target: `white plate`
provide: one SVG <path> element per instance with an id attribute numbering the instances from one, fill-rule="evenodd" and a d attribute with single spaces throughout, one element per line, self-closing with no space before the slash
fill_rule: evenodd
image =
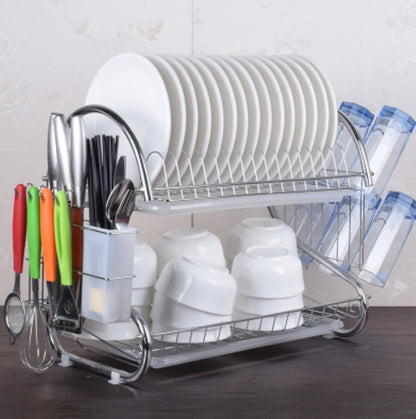
<path id="1" fill-rule="evenodd" d="M 284 123 L 283 140 L 278 151 L 275 164 L 270 168 L 270 177 L 273 179 L 282 179 L 282 169 L 284 166 L 288 157 L 290 148 L 291 148 L 294 138 L 295 132 L 295 105 L 294 100 L 290 86 L 285 76 L 278 66 L 266 56 L 260 57 L 265 64 L 269 66 L 280 86 L 282 90 L 285 111 L 284 114 Z"/>
<path id="2" fill-rule="evenodd" d="M 305 58 L 315 69 L 318 73 L 322 80 L 326 90 L 328 100 L 329 110 L 329 124 L 328 133 L 325 145 L 323 148 L 323 159 L 325 162 L 328 160 L 329 156 L 333 149 L 336 140 L 336 136 L 338 125 L 338 111 L 336 97 L 331 84 L 329 80 L 322 70 L 317 66 L 313 63 Z"/>
<path id="3" fill-rule="evenodd" d="M 168 93 L 164 82 L 159 72 L 149 59 L 137 54 L 128 53 L 116 56 L 103 65 L 94 78 L 87 94 L 85 104 L 98 104 L 108 107 L 121 116 L 130 127 L 140 143 L 145 159 L 152 152 L 160 153 L 163 158 L 149 159 L 147 167 L 151 182 L 155 179 L 161 168 L 169 146 L 171 127 L 171 112 Z M 126 176 L 132 179 L 137 187 L 141 182 L 138 167 L 132 151 L 129 144 L 121 130 L 109 118 L 94 114 L 86 119 L 86 129 L 88 135 L 97 135 L 103 134 L 120 136 L 119 149 L 119 155 L 126 154 Z"/>
<path id="4" fill-rule="evenodd" d="M 254 159 L 254 155 L 259 137 L 260 127 L 260 118 L 261 120 L 259 99 L 256 90 L 256 88 L 247 70 L 233 57 L 227 56 L 222 56 L 223 61 L 230 65 L 235 72 L 242 85 L 247 103 L 248 116 L 247 121 L 248 127 L 246 146 L 240 151 L 236 149 L 234 153 L 238 161 L 236 166 L 233 170 L 233 181 L 238 182 L 243 176 L 247 179 L 245 176 L 246 172 L 253 163 Z M 238 125 L 241 125 L 240 120 Z"/>
<path id="5" fill-rule="evenodd" d="M 305 179 L 313 170 L 313 150 L 315 142 L 318 120 L 318 113 L 316 96 L 312 85 L 306 73 L 301 66 L 286 56 L 280 57 L 288 64 L 295 74 L 301 86 L 305 100 L 306 110 L 306 131 L 305 138 L 301 152 L 301 160 L 302 164 L 299 173 L 295 173 L 295 177 L 300 176 Z"/>
<path id="6" fill-rule="evenodd" d="M 197 140 L 199 119 L 197 97 L 193 83 L 185 68 L 175 56 L 165 56 L 165 58 L 175 70 L 183 89 L 185 98 L 186 110 L 186 125 L 185 138 L 181 152 L 175 169 L 168 180 L 168 186 L 176 186 L 183 177 L 190 164 L 190 157 L 195 149 L 195 145 Z"/>
<path id="7" fill-rule="evenodd" d="M 204 164 L 196 175 L 196 184 L 206 184 L 208 180 L 208 176 L 214 168 L 221 150 L 221 146 L 224 129 L 224 110 L 220 90 L 218 84 L 215 79 L 210 70 L 205 63 L 196 56 L 189 55 L 184 57 L 188 61 L 193 63 L 200 74 L 206 86 L 211 104 L 211 111 L 212 113 L 210 122 L 211 124 L 211 133 L 206 153 L 205 153 L 203 161 Z"/>
<path id="8" fill-rule="evenodd" d="M 167 60 L 161 56 L 157 55 L 145 55 L 158 69 L 164 81 L 168 92 L 170 103 L 172 117 L 171 124 L 171 131 L 169 147 L 165 160 L 164 169 L 160 171 L 154 183 L 155 186 L 166 186 L 167 181 L 174 170 L 178 159 L 182 151 L 185 138 L 186 123 L 187 117 L 187 113 L 184 94 L 180 81 L 176 73 Z"/>
<path id="9" fill-rule="evenodd" d="M 326 89 L 320 76 L 313 66 L 305 59 L 299 56 L 290 56 L 289 58 L 298 63 L 304 70 L 307 74 L 313 86 L 317 100 L 318 116 L 318 122 L 315 142 L 313 146 L 312 152 L 314 175 L 318 175 L 324 164 L 322 158 L 324 148 L 327 140 L 329 125 L 329 106 Z"/>
<path id="10" fill-rule="evenodd" d="M 264 62 L 256 57 L 248 57 L 246 58 L 256 66 L 266 84 L 270 97 L 272 108 L 272 124 L 271 135 L 267 150 L 266 151 L 266 165 L 262 166 L 258 174 L 259 179 L 271 179 L 270 174 L 276 167 L 276 158 L 282 143 L 284 129 L 285 119 L 284 98 L 283 100 L 282 90 L 278 81 L 275 77 L 274 74 Z"/>
<path id="11" fill-rule="evenodd" d="M 182 178 L 182 185 L 195 184 L 195 178 L 203 163 L 209 144 L 211 133 L 211 123 L 212 115 L 210 99 L 207 88 L 199 72 L 193 63 L 186 59 L 185 56 L 176 56 L 176 58 L 183 66 L 187 72 L 192 82 L 197 97 L 198 121 L 198 130 L 196 143 L 194 149 L 191 150 L 189 170 L 186 171 Z"/>
<path id="12" fill-rule="evenodd" d="M 260 127 L 258 139 L 255 152 L 253 157 L 253 161 L 246 169 L 245 178 L 247 181 L 253 179 L 260 180 L 258 173 L 262 171 L 266 166 L 266 154 L 271 136 L 272 126 L 272 108 L 269 93 L 265 82 L 256 67 L 244 56 L 235 56 L 235 58 L 242 64 L 249 74 L 256 88 L 256 92 L 259 99 L 260 111 Z"/>
<path id="13" fill-rule="evenodd" d="M 289 178 L 294 178 L 296 173 L 298 173 L 301 167 L 301 162 L 300 155 L 304 140 L 306 131 L 306 110 L 305 101 L 301 86 L 296 76 L 289 66 L 279 57 L 275 56 L 269 56 L 269 59 L 276 64 L 281 71 L 282 71 L 288 82 L 293 96 L 295 108 L 295 131 L 292 143 L 288 149 L 288 154 L 281 170 L 281 175 L 282 179 Z"/>
<path id="14" fill-rule="evenodd" d="M 209 183 L 222 183 L 222 174 L 226 168 L 230 158 L 235 143 L 237 130 L 237 107 L 233 87 L 227 75 L 223 69 L 212 57 L 204 56 L 197 56 L 209 69 L 214 77 L 218 85 L 220 91 L 221 99 L 223 106 L 224 117 L 223 134 L 221 140 L 218 154 L 216 154 L 216 163 L 208 176 Z"/>
<path id="15" fill-rule="evenodd" d="M 236 121 L 237 124 L 235 140 L 233 144 L 229 143 L 229 158 L 226 166 L 221 175 L 221 182 L 223 183 L 228 182 L 230 179 L 234 179 L 233 175 L 238 166 L 241 162 L 241 158 L 246 148 L 248 135 L 248 122 L 249 116 L 247 100 L 242 83 L 237 74 L 237 70 L 233 69 L 232 65 L 222 56 L 214 56 L 213 59 L 215 59 L 225 72 L 231 84 L 235 98 L 237 110 Z M 228 140 L 225 137 L 223 142 Z"/>

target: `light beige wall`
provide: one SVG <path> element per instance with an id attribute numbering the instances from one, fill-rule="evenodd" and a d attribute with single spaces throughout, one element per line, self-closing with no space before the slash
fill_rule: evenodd
<path id="1" fill-rule="evenodd" d="M 3 198 L 0 203 L 0 274 L 2 278 L 0 302 L 12 287 L 11 219 L 14 185 L 19 182 L 39 184 L 46 171 L 46 135 L 49 113 L 55 111 L 67 114 L 82 104 L 91 79 L 104 62 L 120 52 L 189 53 L 298 53 L 309 57 L 326 71 L 333 84 L 338 100 L 352 100 L 364 105 L 376 113 L 384 103 L 398 107 L 416 116 L 416 1 L 408 0 L 291 0 L 117 0 L 64 0 L 14 1 L 0 0 L 0 121 L 1 135 L 0 148 L 1 172 L 0 191 Z M 416 244 L 416 234 L 412 234 L 386 290 L 369 290 L 374 297 L 373 304 L 390 305 L 416 305 L 416 298 L 414 249 Z M 414 161 L 416 141 L 413 137 L 391 182 L 390 189 L 400 190 L 416 196 Z M 144 237 L 150 242 L 162 231 L 173 226 L 190 225 L 190 217 L 162 219 L 135 214 L 134 221 L 140 228 Z M 195 216 L 195 224 L 205 224 L 212 230 L 221 232 L 246 215 L 266 213 L 263 209 L 217 215 Z"/>

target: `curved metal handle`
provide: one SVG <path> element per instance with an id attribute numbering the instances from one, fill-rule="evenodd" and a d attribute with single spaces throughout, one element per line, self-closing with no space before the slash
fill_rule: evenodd
<path id="1" fill-rule="evenodd" d="M 338 110 L 338 114 L 339 118 L 349 132 L 353 139 L 357 149 L 360 160 L 364 178 L 365 186 L 369 187 L 373 185 L 371 171 L 368 159 L 363 142 L 360 135 L 354 126 L 346 115 L 340 110 Z"/>
<path id="2" fill-rule="evenodd" d="M 135 350 L 135 355 L 128 354 L 127 358 L 131 367 L 131 360 L 138 366 L 132 371 L 122 370 L 106 364 L 66 351 L 63 347 L 56 335 L 56 330 L 52 328 L 52 335 L 53 342 L 60 354 L 66 357 L 65 361 L 69 365 L 73 363 L 77 364 L 108 377 L 112 377 L 112 373 L 115 372 L 119 374 L 119 378 L 118 383 L 127 382 L 133 382 L 137 380 L 146 373 L 150 365 L 152 357 L 152 341 L 151 334 L 146 322 L 142 319 L 134 308 L 132 307 L 130 317 L 135 324 L 138 330 L 138 343 L 139 347 L 137 353 Z M 89 332 L 87 332 L 106 345 L 112 350 L 118 351 L 125 354 L 123 350 L 99 337 Z M 82 336 L 78 336 L 70 334 L 82 348 L 88 350 L 88 346 L 82 342 Z"/>
<path id="3" fill-rule="evenodd" d="M 67 119 L 68 125 L 71 125 L 71 119 L 76 116 L 84 116 L 93 113 L 97 113 L 105 116 L 114 121 L 119 127 L 128 140 L 134 155 L 139 169 L 140 177 L 142 181 L 142 185 L 141 189 L 143 193 L 145 202 L 153 200 L 153 194 L 145 160 L 143 152 L 139 142 L 131 129 L 128 125 L 117 113 L 106 107 L 99 105 L 86 105 L 74 111 Z"/>
<path id="4" fill-rule="evenodd" d="M 139 378 L 146 373 L 150 365 L 152 356 L 152 342 L 151 333 L 147 324 L 139 315 L 133 307 L 131 310 L 131 318 L 135 324 L 139 331 L 141 351 L 141 358 L 139 364 L 139 368 L 134 372 L 128 376 L 124 377 L 126 381 L 131 382 L 135 381 Z"/>
<path id="5" fill-rule="evenodd" d="M 310 247 L 298 241 L 298 248 L 310 256 L 325 267 L 330 270 L 353 287 L 359 298 L 361 303 L 360 310 L 360 315 L 355 325 L 349 329 L 342 329 L 336 332 L 336 335 L 344 337 L 352 336 L 360 332 L 364 327 L 367 321 L 369 305 L 368 296 L 358 280 L 349 272 L 345 272 L 337 265 L 333 263 Z"/>

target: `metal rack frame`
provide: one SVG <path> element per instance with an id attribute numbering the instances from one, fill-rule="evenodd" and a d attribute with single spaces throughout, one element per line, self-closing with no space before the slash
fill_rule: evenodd
<path id="1" fill-rule="evenodd" d="M 113 384 L 135 381 L 145 373 L 149 367 L 160 368 L 263 346 L 315 336 L 326 335 L 347 337 L 356 334 L 366 325 L 368 307 L 368 298 L 356 277 L 340 268 L 337 264 L 321 255 L 316 249 L 299 240 L 298 246 L 300 251 L 350 285 L 354 293 L 354 297 L 324 304 L 312 304 L 298 310 L 190 329 L 171 331 L 152 335 L 146 322 L 132 309 L 131 318 L 138 330 L 134 339 L 119 341 L 108 341 L 83 328 L 80 334 L 51 329 L 51 336 L 61 356 L 61 366 L 78 365 L 108 377 Z M 361 162 L 361 171 L 352 173 L 346 167 L 342 170 L 334 166 L 333 162 L 326 167 L 324 161 L 318 169 L 304 177 L 289 170 L 289 175 L 285 178 L 271 179 L 267 171 L 261 180 L 255 172 L 251 179 L 240 179 L 237 184 L 232 177 L 223 182 L 220 172 L 214 182 L 205 173 L 200 183 L 192 174 L 190 183 L 183 186 L 179 178 L 170 185 L 166 170 L 161 170 L 165 175 L 160 184 L 152 187 L 147 170 L 145 158 L 139 142 L 124 120 L 108 108 L 96 105 L 88 105 L 80 108 L 71 114 L 67 121 L 70 126 L 72 117 L 98 113 L 111 119 L 122 131 L 132 148 L 140 174 L 141 184 L 137 189 L 136 210 L 163 215 L 255 206 L 268 206 L 272 216 L 276 216 L 274 205 L 339 201 L 345 196 L 360 193 L 360 189 L 351 179 L 359 180 L 361 186 L 371 186 L 372 180 L 365 150 L 358 133 L 345 115 L 339 111 L 339 119 L 351 134 Z M 262 330 L 264 322 L 272 323 L 271 330 Z M 76 343 L 76 348 L 67 349 L 67 342 Z M 123 368 L 113 365 L 112 360 L 122 364 Z M 112 361 L 102 361 L 103 354 Z M 363 204 L 360 216 L 365 217 Z"/>

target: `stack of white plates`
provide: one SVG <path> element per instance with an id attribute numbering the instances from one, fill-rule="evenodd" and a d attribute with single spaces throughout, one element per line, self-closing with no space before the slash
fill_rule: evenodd
<path id="1" fill-rule="evenodd" d="M 148 172 L 154 186 L 167 186 L 248 181 L 252 180 L 289 179 L 312 176 L 320 171 L 335 141 L 337 125 L 337 108 L 335 96 L 327 78 L 319 68 L 304 57 L 296 56 L 214 56 L 192 55 L 143 55 L 128 53 L 111 58 L 97 73 L 88 92 L 86 104 L 97 104 L 109 107 L 124 119 L 138 138 L 148 163 Z M 112 122 L 103 116 L 97 115 L 87 121 L 88 134 L 122 134 Z M 121 142 L 121 154 L 127 155 L 127 175 L 139 184 L 139 172 L 128 144 Z"/>

